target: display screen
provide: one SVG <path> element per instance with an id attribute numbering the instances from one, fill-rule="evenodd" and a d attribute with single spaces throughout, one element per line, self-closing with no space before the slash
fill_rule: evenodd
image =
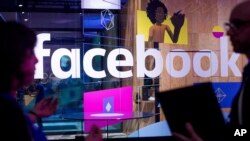
<path id="1" fill-rule="evenodd" d="M 121 1 L 119 0 L 81 0 L 81 8 L 84 9 L 120 9 L 121 7 L 121 3 L 120 5 Z"/>

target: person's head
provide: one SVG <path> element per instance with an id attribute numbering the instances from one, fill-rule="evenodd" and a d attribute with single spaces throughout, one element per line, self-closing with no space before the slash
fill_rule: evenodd
<path id="1" fill-rule="evenodd" d="M 9 21 L 7 22 L 0 22 L 0 58 L 1 64 L 0 62 L 1 67 L 0 72 L 1 76 L 0 83 L 0 92 L 8 92 L 14 89 L 17 89 L 32 82 L 34 78 L 35 66 L 35 65 L 38 61 L 34 53 L 34 48 L 37 40 L 35 32 L 31 29 L 22 24 L 13 21 Z"/>
<path id="2" fill-rule="evenodd" d="M 229 19 L 229 23 L 227 23 L 228 28 L 227 35 L 229 35 L 232 43 L 234 52 L 239 53 L 246 54 L 248 57 L 249 59 L 250 55 L 250 1 L 245 1 L 235 6 L 232 11 Z"/>
<path id="3" fill-rule="evenodd" d="M 146 9 L 147 15 L 148 17 L 153 24 L 157 23 L 161 23 L 166 19 L 168 12 L 168 11 L 164 4 L 158 0 L 150 0 L 150 1 L 147 6 L 147 11 Z"/>

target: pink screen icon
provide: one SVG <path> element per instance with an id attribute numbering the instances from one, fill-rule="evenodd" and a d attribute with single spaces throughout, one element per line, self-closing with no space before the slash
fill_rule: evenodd
<path id="1" fill-rule="evenodd" d="M 130 117 L 132 114 L 132 91 L 132 86 L 127 86 L 125 87 L 115 88 L 111 89 L 101 90 L 97 91 L 87 92 L 83 94 L 84 102 L 84 131 L 88 133 L 92 124 L 96 124 L 100 128 L 119 123 L 121 120 L 119 119 L 124 119 Z"/>

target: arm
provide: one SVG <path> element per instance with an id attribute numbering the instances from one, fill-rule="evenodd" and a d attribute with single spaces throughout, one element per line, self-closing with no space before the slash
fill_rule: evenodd
<path id="1" fill-rule="evenodd" d="M 152 25 L 149 29 L 149 33 L 148 42 L 148 48 L 153 48 L 153 38 L 154 32 L 153 27 Z"/>
<path id="2" fill-rule="evenodd" d="M 149 29 L 149 33 L 148 42 L 153 42 L 154 31 L 153 26 L 153 24 Z"/>
<path id="3" fill-rule="evenodd" d="M 166 30 L 169 36 L 173 43 L 176 43 L 178 40 L 179 32 L 175 34 L 175 36 L 178 34 L 177 39 L 174 39 L 174 35 L 171 30 L 170 30 L 169 26 L 166 25 Z M 176 38 L 177 37 L 175 37 L 175 38 Z"/>

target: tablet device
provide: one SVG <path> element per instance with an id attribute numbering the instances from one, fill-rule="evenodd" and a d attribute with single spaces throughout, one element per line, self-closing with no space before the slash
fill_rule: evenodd
<path id="1" fill-rule="evenodd" d="M 170 128 L 171 132 L 177 132 L 187 136 L 190 136 L 186 129 L 185 124 L 188 122 L 190 122 L 195 130 L 201 138 L 208 140 L 220 140 L 223 136 L 224 132 L 226 131 L 226 127 L 223 115 L 220 107 L 216 97 L 211 83 L 207 81 L 206 83 L 202 83 L 177 89 L 170 90 L 157 93 L 156 96 L 160 103 L 162 109 Z"/>

